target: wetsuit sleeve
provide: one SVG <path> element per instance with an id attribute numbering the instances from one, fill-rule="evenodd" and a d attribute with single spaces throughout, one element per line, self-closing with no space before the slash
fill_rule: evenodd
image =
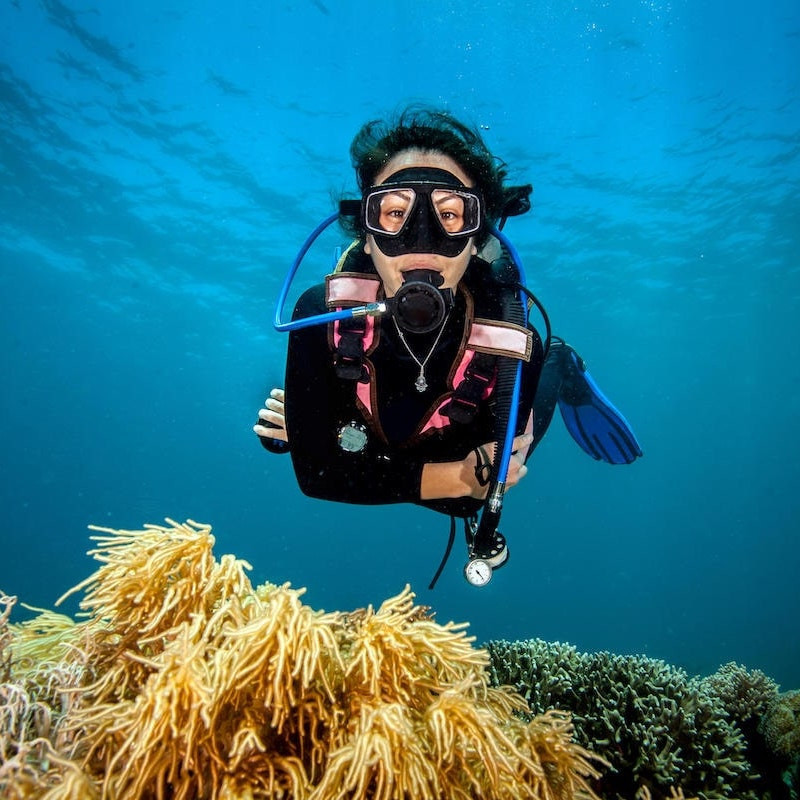
<path id="1" fill-rule="evenodd" d="M 292 332 L 289 338 L 286 379 L 286 418 L 293 465 L 299 488 L 310 497 L 359 504 L 382 504 L 419 501 L 423 460 L 381 445 L 370 430 L 367 445 L 361 453 L 346 452 L 339 447 L 338 434 L 341 427 L 352 422 L 363 424 L 363 420 L 355 405 L 355 387 L 352 381 L 339 378 L 336 374 L 328 341 L 327 325 L 316 325 Z M 315 287 L 301 297 L 295 309 L 294 319 L 324 312 L 324 287 Z"/>

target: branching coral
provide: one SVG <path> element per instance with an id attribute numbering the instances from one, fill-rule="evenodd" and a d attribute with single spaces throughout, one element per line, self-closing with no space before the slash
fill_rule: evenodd
<path id="1" fill-rule="evenodd" d="M 711 699 L 741 731 L 746 741 L 746 756 L 755 777 L 750 784 L 759 796 L 776 800 L 786 797 L 787 786 L 791 785 L 791 774 L 787 780 L 786 771 L 790 759 L 788 754 L 775 747 L 775 742 L 765 734 L 772 731 L 771 718 L 765 716 L 771 708 L 776 708 L 779 696 L 777 683 L 759 670 L 747 670 L 744 666 L 731 662 L 722 666 L 710 676 L 695 679 L 691 682 L 697 690 Z"/>
<path id="2" fill-rule="evenodd" d="M 789 759 L 800 759 L 800 689 L 777 694 L 770 699 L 760 724 L 760 728 L 773 752 Z"/>
<path id="3" fill-rule="evenodd" d="M 740 723 L 750 719 L 758 719 L 762 717 L 768 705 L 778 693 L 778 684 L 759 670 L 749 670 L 733 661 L 721 666 L 713 675 L 698 679 L 698 688 L 708 694 L 717 698 L 732 719 Z"/>
<path id="4" fill-rule="evenodd" d="M 768 704 L 764 714 L 759 723 L 759 732 L 763 735 L 768 746 L 781 765 L 782 773 L 780 777 L 782 788 L 788 789 L 788 796 L 793 800 L 797 800 L 800 795 L 800 689 L 775 695 Z"/>
<path id="5" fill-rule="evenodd" d="M 562 708 L 573 712 L 577 742 L 588 744 L 612 765 L 595 788 L 604 798 L 630 798 L 643 787 L 657 797 L 666 797 L 673 785 L 707 800 L 754 797 L 743 737 L 737 728 L 730 723 L 720 704 L 689 680 L 683 671 L 649 658 L 617 656 L 607 653 L 582 654 L 572 646 L 534 640 L 512 643 L 497 641 L 488 644 L 491 659 L 490 672 L 494 684 L 511 686 L 525 697 L 533 713 L 541 713 L 550 708 Z"/>
<path id="6" fill-rule="evenodd" d="M 208 525 L 170 523 L 137 531 L 99 530 L 93 555 L 102 566 L 75 590 L 83 592 L 84 621 L 60 625 L 57 615 L 44 614 L 27 627 L 10 627 L 13 687 L 29 686 L 46 698 L 60 736 L 46 738 L 39 753 L 18 720 L 3 719 L 4 741 L 14 739 L 0 777 L 0 790 L 15 797 L 86 798 L 140 799 L 251 798 L 410 800 L 414 798 L 542 798 L 564 800 L 591 796 L 588 781 L 598 776 L 589 752 L 572 742 L 569 717 L 554 710 L 523 722 L 524 699 L 511 692 L 488 686 L 487 653 L 474 648 L 462 625 L 438 625 L 418 606 L 408 588 L 379 607 L 348 614 L 317 612 L 301 603 L 302 592 L 285 585 L 252 587 L 246 574 L 249 565 L 226 555 L 217 562 Z"/>

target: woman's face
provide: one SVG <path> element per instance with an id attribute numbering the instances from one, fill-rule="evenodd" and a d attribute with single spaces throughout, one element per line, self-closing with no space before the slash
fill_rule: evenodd
<path id="1" fill-rule="evenodd" d="M 474 238 L 470 238 L 461 253 L 454 257 L 449 257 L 434 253 L 416 253 L 410 252 L 395 256 L 388 256 L 379 249 L 372 234 L 367 234 L 364 250 L 371 258 L 383 285 L 387 297 L 392 297 L 403 283 L 403 274 L 409 270 L 422 269 L 437 271 L 445 280 L 440 288 L 455 289 L 465 272 L 472 256 L 477 253 Z M 472 187 L 473 183 L 456 161 L 443 153 L 415 150 L 407 150 L 399 153 L 390 159 L 376 177 L 375 184 L 380 185 L 394 174 L 403 169 L 425 167 L 446 170 L 452 174 L 467 187 Z"/>

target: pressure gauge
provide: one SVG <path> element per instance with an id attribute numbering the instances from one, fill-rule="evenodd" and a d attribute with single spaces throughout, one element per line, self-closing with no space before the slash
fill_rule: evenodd
<path id="1" fill-rule="evenodd" d="M 345 452 L 357 453 L 361 452 L 365 449 L 368 439 L 366 426 L 357 422 L 353 421 L 348 424 L 341 427 L 338 431 L 337 438 L 339 446 Z"/>
<path id="2" fill-rule="evenodd" d="M 471 558 L 464 567 L 464 574 L 467 581 L 472 585 L 476 587 L 481 587 L 486 585 L 491 580 L 493 569 L 487 561 L 480 558 Z"/>

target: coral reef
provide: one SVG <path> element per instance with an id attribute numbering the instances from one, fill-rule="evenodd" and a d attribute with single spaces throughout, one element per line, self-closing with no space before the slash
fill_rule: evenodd
<path id="1" fill-rule="evenodd" d="M 251 586 L 247 563 L 228 555 L 216 560 L 210 526 L 169 523 L 129 532 L 95 528 L 97 571 L 72 591 L 82 593 L 80 621 L 46 610 L 21 625 L 9 623 L 16 598 L 0 595 L 0 795 L 11 800 L 196 800 L 213 797 L 222 800 L 362 798 L 386 800 L 495 798 L 641 800 L 721 799 L 797 800 L 800 757 L 800 692 L 779 693 L 776 683 L 762 673 L 730 662 L 708 677 L 691 679 L 681 670 L 650 658 L 580 653 L 570 645 L 540 641 L 490 642 L 485 650 L 475 648 L 463 625 L 438 624 L 407 588 L 375 609 L 329 613 L 310 609 L 288 584 Z"/>
<path id="2" fill-rule="evenodd" d="M 437 624 L 406 589 L 380 606 L 347 614 L 318 612 L 301 603 L 302 590 L 269 584 L 253 588 L 246 574 L 249 565 L 228 555 L 215 560 L 210 526 L 169 521 L 167 526 L 148 526 L 139 532 L 99 529 L 92 555 L 102 566 L 75 590 L 83 593 L 81 622 L 48 612 L 22 625 L 9 625 L 10 597 L 0 618 L 0 664 L 3 670 L 0 703 L 0 793 L 5 798 L 160 800 L 289 798 L 293 800 L 339 798 L 401 799 L 536 798 L 555 800 L 592 797 L 589 781 L 597 779 L 596 758 L 573 741 L 570 718 L 555 709 L 523 720 L 528 704 L 514 692 L 488 685 L 488 653 L 473 646 L 462 625 Z"/>
<path id="3" fill-rule="evenodd" d="M 778 684 L 759 670 L 747 670 L 744 666 L 730 662 L 720 667 L 713 675 L 697 679 L 699 690 L 716 697 L 731 719 L 741 722 L 761 718 L 778 691 Z"/>
<path id="4" fill-rule="evenodd" d="M 794 690 L 774 695 L 769 701 L 759 727 L 773 751 L 789 758 L 800 758 L 800 690 Z"/>
<path id="5" fill-rule="evenodd" d="M 42 612 L 36 622 L 27 623 L 14 629 L 8 625 L 8 618 L 17 598 L 2 595 L 0 603 L 5 609 L 0 616 L 0 745 L 0 789 L 4 798 L 41 797 L 44 791 L 59 782 L 59 765 L 75 779 L 76 768 L 64 761 L 59 754 L 69 750 L 73 741 L 62 724 L 66 714 L 73 705 L 82 670 L 80 666 L 51 659 L 54 653 L 64 646 L 76 628 L 69 618 L 50 612 Z M 93 795 L 89 791 L 79 791 L 73 796 L 89 798 Z M 76 786 L 85 786 L 78 775 Z"/>
<path id="6" fill-rule="evenodd" d="M 765 679 L 742 680 L 741 670 L 726 667 L 723 673 L 705 681 L 690 680 L 683 671 L 651 658 L 613 655 L 606 652 L 586 654 L 569 645 L 533 640 L 518 642 L 491 641 L 487 646 L 491 659 L 490 673 L 494 685 L 509 685 L 525 697 L 533 714 L 553 708 L 568 709 L 573 715 L 577 743 L 588 744 L 611 765 L 594 787 L 603 798 L 630 798 L 643 790 L 655 797 L 668 797 L 674 785 L 705 800 L 757 797 L 755 778 L 746 754 L 747 744 L 742 733 L 726 712 L 759 714 L 775 685 Z"/>
<path id="7" fill-rule="evenodd" d="M 722 666 L 711 676 L 695 679 L 697 688 L 716 700 L 719 706 L 742 732 L 746 743 L 746 756 L 754 776 L 750 784 L 758 796 L 778 800 L 797 800 L 798 777 L 796 762 L 792 768 L 792 753 L 782 748 L 782 738 L 776 735 L 776 724 L 791 736 L 792 724 L 800 741 L 800 720 L 786 717 L 778 709 L 781 705 L 777 683 L 759 670 L 748 670 L 743 666 L 732 662 Z M 782 717 L 783 726 L 778 720 Z"/>
<path id="8" fill-rule="evenodd" d="M 768 703 L 763 716 L 758 724 L 758 732 L 764 736 L 767 745 L 778 760 L 781 770 L 780 781 L 788 789 L 785 796 L 793 800 L 800 798 L 800 689 L 775 695 Z"/>

